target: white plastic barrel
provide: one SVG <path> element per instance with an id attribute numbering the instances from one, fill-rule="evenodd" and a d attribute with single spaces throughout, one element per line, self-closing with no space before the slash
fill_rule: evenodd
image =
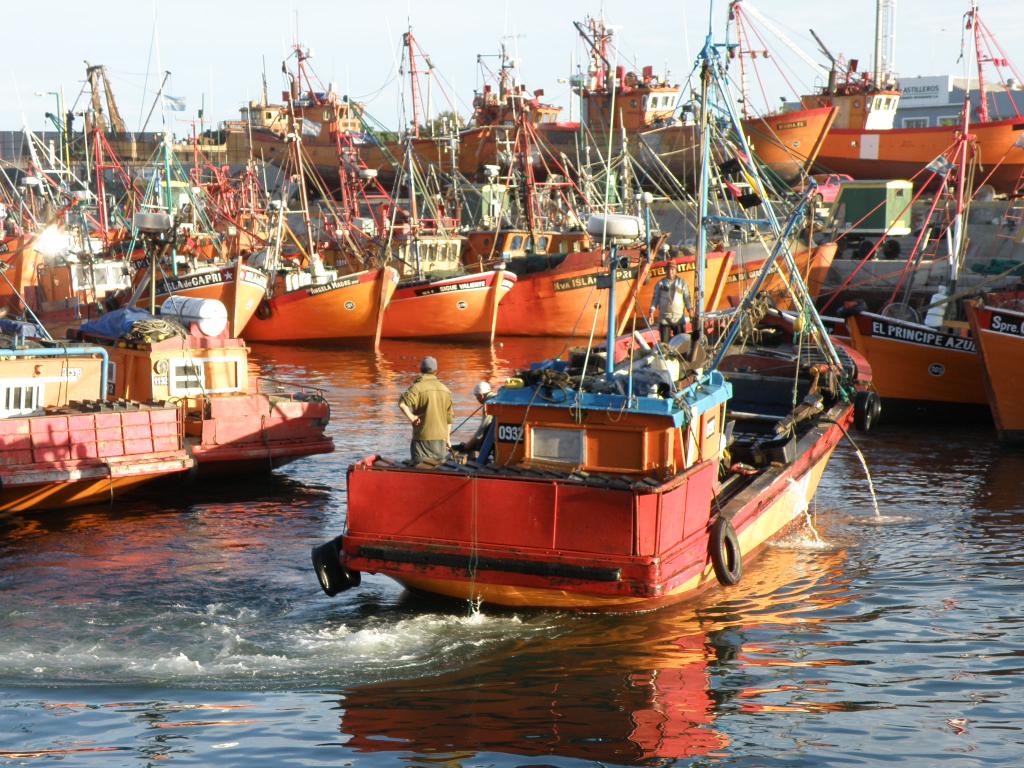
<path id="1" fill-rule="evenodd" d="M 609 239 L 624 241 L 635 241 L 641 239 L 645 234 L 643 221 L 638 217 L 619 214 L 592 214 L 587 223 L 587 233 L 593 237 L 599 238 L 606 235 Z"/>
<path id="2" fill-rule="evenodd" d="M 941 303 L 928 309 L 925 320 L 925 325 L 932 328 L 939 328 L 943 323 L 946 307 L 946 303 Z M 945 286 L 939 286 L 935 294 L 932 295 L 930 303 L 935 304 L 943 302 L 949 297 Z"/>
<path id="3" fill-rule="evenodd" d="M 160 308 L 160 315 L 172 318 L 186 327 L 193 324 L 197 325 L 201 333 L 208 336 L 218 336 L 224 331 L 228 323 L 228 314 L 225 306 L 220 300 L 195 298 L 173 295 L 166 299 Z"/>

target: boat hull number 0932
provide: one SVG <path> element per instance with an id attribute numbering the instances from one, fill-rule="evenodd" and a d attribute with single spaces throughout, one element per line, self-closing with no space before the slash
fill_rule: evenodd
<path id="1" fill-rule="evenodd" d="M 523 426 L 515 424 L 499 424 L 497 438 L 499 442 L 520 442 L 523 437 Z"/>

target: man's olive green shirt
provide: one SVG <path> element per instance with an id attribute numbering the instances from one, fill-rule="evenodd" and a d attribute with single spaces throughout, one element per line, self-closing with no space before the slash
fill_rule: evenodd
<path id="1" fill-rule="evenodd" d="M 453 421 L 453 406 L 451 392 L 435 375 L 430 373 L 418 376 L 412 385 L 401 396 L 400 403 L 404 403 L 422 422 L 413 428 L 413 440 L 446 440 L 449 435 L 449 426 Z"/>

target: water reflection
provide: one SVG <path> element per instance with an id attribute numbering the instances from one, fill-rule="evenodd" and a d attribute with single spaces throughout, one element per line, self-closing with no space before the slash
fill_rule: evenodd
<path id="1" fill-rule="evenodd" d="M 549 756 L 621 764 L 635 764 L 725 753 L 730 744 L 729 736 L 715 725 L 720 713 L 739 709 L 777 711 L 786 706 L 821 712 L 848 708 L 841 703 L 813 702 L 814 693 L 828 690 L 820 684 L 730 689 L 714 678 L 759 660 L 789 666 L 785 650 L 746 646 L 746 634 L 755 627 L 797 624 L 805 631 L 824 618 L 829 610 L 853 598 L 848 590 L 829 582 L 840 572 L 844 556 L 841 552 L 813 554 L 779 550 L 767 553 L 750 571 L 751 579 L 733 590 L 699 598 L 696 602 L 640 616 L 579 616 L 571 618 L 572 631 L 558 637 L 511 644 L 501 651 L 437 676 L 407 680 L 391 680 L 346 689 L 339 702 L 344 748 L 366 753 L 428 754 L 457 765 L 481 753 L 508 753 L 530 757 Z M 817 669 L 844 663 L 837 659 L 819 658 L 802 664 Z M 757 703 L 781 695 L 786 703 Z"/>

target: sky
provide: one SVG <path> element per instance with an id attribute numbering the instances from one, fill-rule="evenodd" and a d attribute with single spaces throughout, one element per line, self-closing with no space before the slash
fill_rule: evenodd
<path id="1" fill-rule="evenodd" d="M 392 129 L 400 123 L 401 89 L 396 71 L 402 33 L 411 23 L 415 37 L 430 56 L 448 98 L 433 90 L 433 106 L 469 114 L 473 91 L 481 85 L 477 54 L 495 54 L 502 38 L 515 55 L 522 81 L 531 89 L 544 89 L 544 99 L 568 109 L 571 100 L 567 78 L 584 51 L 571 21 L 601 15 L 615 28 L 617 54 L 629 68 L 650 64 L 676 82 L 684 81 L 708 30 L 709 0 L 495 0 L 491 2 L 456 0 L 244 0 L 189 0 L 134 2 L 127 0 L 53 0 L 47 3 L 17 3 L 17 10 L 7 12 L 6 77 L 0 76 L 0 129 L 47 128 L 45 112 L 56 112 L 57 94 L 62 88 L 66 108 L 84 109 L 84 60 L 107 67 L 118 105 L 130 130 L 140 129 L 157 93 L 161 71 L 171 71 L 167 94 L 186 99 L 186 112 L 165 112 L 169 127 L 179 136 L 188 135 L 199 105 L 205 106 L 206 122 L 238 118 L 238 108 L 259 95 L 264 66 L 272 102 L 279 99 L 284 83 L 280 65 L 296 39 L 312 51 L 311 67 L 324 83 L 367 104 L 374 117 Z M 816 60 L 824 62 L 807 30 L 813 28 L 833 53 L 859 59 L 869 69 L 873 50 L 875 3 L 871 0 L 758 0 L 752 5 Z M 895 69 L 900 76 L 966 74 L 960 56 L 962 19 L 969 0 L 896 0 Z M 1014 0 L 980 0 L 982 17 L 1020 73 L 1024 71 L 1024 19 Z M 769 102 L 793 98 L 793 90 L 820 84 L 811 71 L 768 33 L 765 38 L 775 60 L 789 64 L 784 78 L 775 66 L 758 65 Z M 723 39 L 727 6 L 726 0 L 713 0 L 715 40 Z M 147 127 L 159 129 L 159 110 Z M 484 59 L 493 67 L 497 58 Z"/>

